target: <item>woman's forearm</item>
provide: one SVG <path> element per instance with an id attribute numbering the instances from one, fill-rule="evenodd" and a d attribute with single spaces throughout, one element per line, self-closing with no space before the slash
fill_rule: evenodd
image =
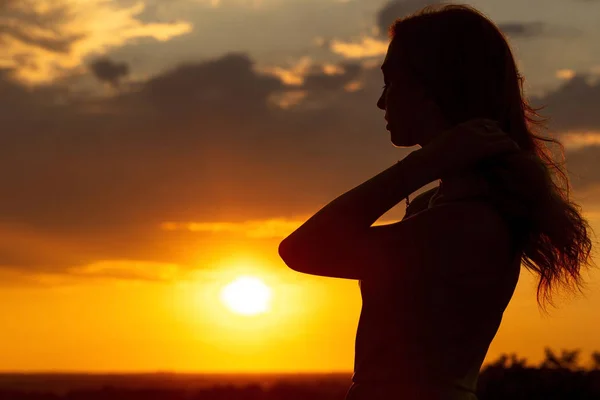
<path id="1" fill-rule="evenodd" d="M 304 246 L 321 245 L 354 235 L 359 235 L 366 231 L 384 214 L 406 197 L 423 186 L 437 178 L 436 172 L 431 165 L 427 165 L 418 149 L 397 163 L 361 184 L 333 200 L 314 215 L 283 241 L 279 249 L 289 246 L 301 251 Z"/>

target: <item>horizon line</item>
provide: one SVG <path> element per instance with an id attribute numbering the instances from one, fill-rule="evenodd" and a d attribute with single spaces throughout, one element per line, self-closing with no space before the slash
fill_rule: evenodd
<path id="1" fill-rule="evenodd" d="M 307 370 L 297 371 L 291 371 L 287 370 L 281 371 L 176 371 L 164 370 L 142 371 L 73 371 L 66 370 L 62 371 L 18 371 L 0 370 L 0 376 L 7 375 L 93 375 L 100 376 L 123 375 L 213 375 L 305 375 L 315 374 L 326 375 L 332 375 L 353 374 L 352 370 L 344 371 L 311 371 Z"/>

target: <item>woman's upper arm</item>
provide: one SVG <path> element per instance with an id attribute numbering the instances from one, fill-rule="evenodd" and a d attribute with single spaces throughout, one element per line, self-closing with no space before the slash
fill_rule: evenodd
<path id="1" fill-rule="evenodd" d="M 452 203 L 439 205 L 422 211 L 402 221 L 393 224 L 370 227 L 361 237 L 343 238 L 327 247 L 315 247 L 311 251 L 306 249 L 301 254 L 285 253 L 280 245 L 280 254 L 289 267 L 297 271 L 309 274 L 350 279 L 365 279 L 377 277 L 390 277 L 411 279 L 428 274 L 439 274 L 450 268 L 467 270 L 492 260 L 504 249 L 503 244 L 506 239 L 501 232 L 502 222 L 489 206 L 479 203 Z"/>

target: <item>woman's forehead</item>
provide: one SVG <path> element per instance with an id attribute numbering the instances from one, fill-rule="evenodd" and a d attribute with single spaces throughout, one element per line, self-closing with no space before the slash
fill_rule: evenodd
<path id="1" fill-rule="evenodd" d="M 385 71 L 386 70 L 390 68 L 392 60 L 393 52 L 392 48 L 392 44 L 391 42 L 388 46 L 388 47 L 381 69 Z"/>
<path id="2" fill-rule="evenodd" d="M 400 54 L 400 49 L 397 43 L 397 40 L 392 40 L 389 45 L 387 52 L 381 67 L 382 71 L 386 74 L 390 73 L 391 71 L 396 70 L 401 66 L 400 59 L 401 59 Z"/>

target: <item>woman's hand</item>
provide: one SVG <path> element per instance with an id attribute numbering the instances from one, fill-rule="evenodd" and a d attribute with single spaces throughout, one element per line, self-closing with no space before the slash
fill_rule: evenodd
<path id="1" fill-rule="evenodd" d="M 429 165 L 433 167 L 439 178 L 452 175 L 462 170 L 466 169 L 487 158 L 520 151 L 519 146 L 504 132 L 500 129 L 495 121 L 484 119 L 475 119 L 457 125 L 450 129 L 443 132 L 434 138 L 419 151 Z"/>

